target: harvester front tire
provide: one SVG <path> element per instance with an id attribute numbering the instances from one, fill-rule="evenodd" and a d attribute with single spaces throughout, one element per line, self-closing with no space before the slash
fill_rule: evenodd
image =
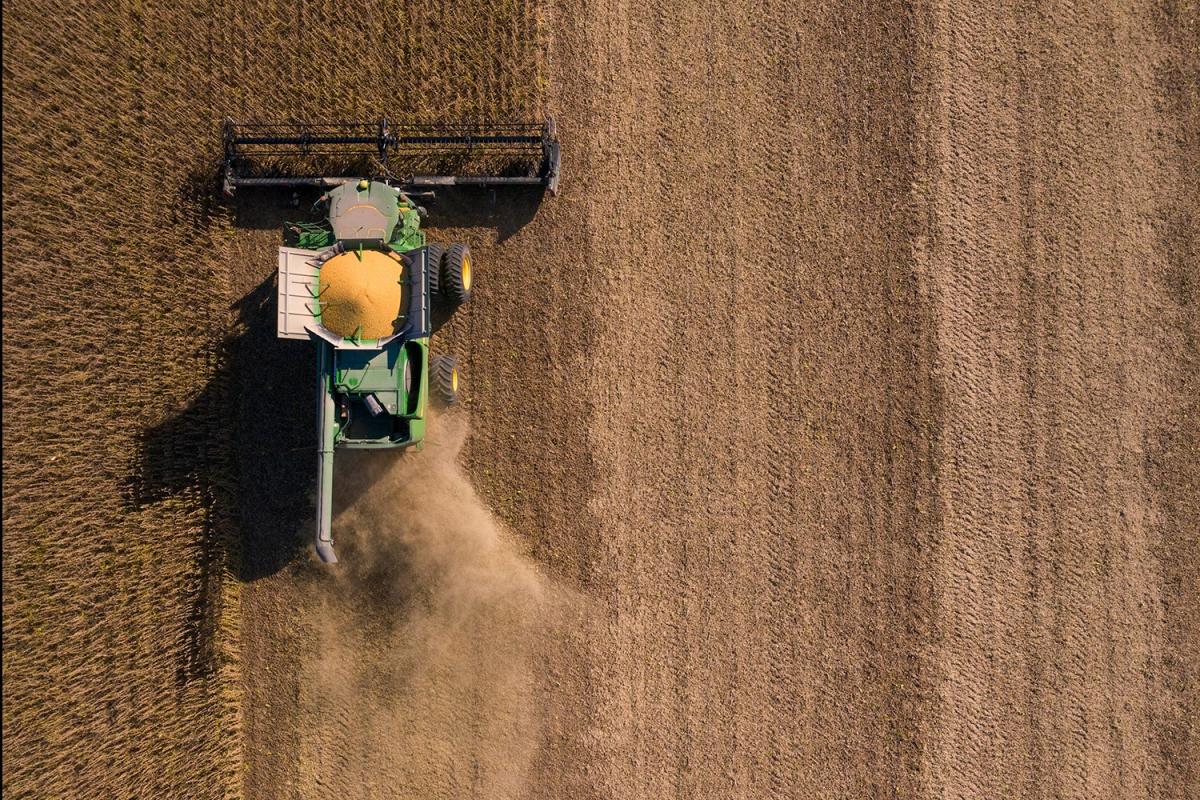
<path id="1" fill-rule="evenodd" d="M 427 258 L 430 294 L 431 299 L 434 303 L 439 299 L 441 291 L 441 283 L 440 279 L 446 246 L 438 243 L 428 243 L 427 248 Z"/>
<path id="2" fill-rule="evenodd" d="M 456 405 L 458 401 L 458 391 L 460 378 L 456 360 L 453 356 L 443 355 L 430 357 L 429 370 L 429 386 L 432 398 L 436 405 L 443 408 L 447 408 Z"/>
<path id="3" fill-rule="evenodd" d="M 461 306 L 470 299 L 473 279 L 472 259 L 469 247 L 464 243 L 454 243 L 447 250 L 444 257 L 440 285 L 442 295 L 446 302 L 453 307 Z"/>

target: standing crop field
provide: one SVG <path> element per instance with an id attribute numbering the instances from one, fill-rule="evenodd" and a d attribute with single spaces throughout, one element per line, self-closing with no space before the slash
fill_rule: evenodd
<path id="1" fill-rule="evenodd" d="M 239 488 L 271 453 L 247 452 L 243 411 L 255 414 L 257 407 L 237 402 L 255 364 L 238 356 L 246 318 L 234 275 L 244 263 L 270 270 L 277 229 L 243 230 L 243 219 L 214 195 L 221 118 L 330 119 L 388 114 L 416 120 L 490 119 L 532 110 L 539 103 L 542 24 L 532 3 L 483 0 L 444 8 L 438 3 L 171 3 L 10 4 L 4 14 L 4 362 L 9 379 L 4 386 L 4 796 L 229 798 L 241 794 L 241 685 L 238 631 L 242 533 Z"/>

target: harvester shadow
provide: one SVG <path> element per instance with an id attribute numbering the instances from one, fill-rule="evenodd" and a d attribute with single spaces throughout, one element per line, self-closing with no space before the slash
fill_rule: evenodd
<path id="1" fill-rule="evenodd" d="M 240 579 L 248 582 L 273 574 L 296 561 L 316 563 L 312 554 L 317 478 L 316 360 L 315 347 L 309 342 L 278 339 L 276 335 L 276 278 L 273 274 L 235 304 L 239 319 L 237 335 L 229 342 L 228 357 L 231 392 L 229 404 L 234 420 L 232 449 L 239 481 L 236 500 L 241 530 Z M 340 480 L 335 495 L 340 504 L 352 504 L 370 482 Z"/>
<path id="2" fill-rule="evenodd" d="M 439 191 L 436 201 L 426 205 L 429 215 L 424 224 L 432 228 L 490 228 L 496 231 L 498 242 L 504 242 L 531 221 L 536 214 L 544 196 L 544 189 L 540 187 L 506 188 L 501 190 L 478 188 L 461 188 Z"/>
<path id="3" fill-rule="evenodd" d="M 235 304 L 238 313 L 235 331 L 221 343 L 221 369 L 182 411 L 141 432 L 132 473 L 126 478 L 125 497 L 130 508 L 143 509 L 186 494 L 199 498 L 209 517 L 227 519 L 231 532 L 219 537 L 207 523 L 205 567 L 234 568 L 241 580 L 252 580 L 273 573 L 288 563 L 301 548 L 300 519 L 307 513 L 311 518 L 306 492 L 312 465 L 305 456 L 311 453 L 314 438 L 311 400 L 315 369 L 303 348 L 289 348 L 274 337 L 273 300 L 273 276 Z"/>
<path id="4" fill-rule="evenodd" d="M 282 231 L 284 221 L 320 221 L 322 215 L 313 207 L 322 193 L 318 190 L 309 188 L 286 190 L 274 188 L 240 188 L 230 203 L 233 225 L 238 229 Z"/>
<path id="5" fill-rule="evenodd" d="M 275 329 L 275 276 L 270 276 L 234 305 L 238 317 L 234 332 L 223 344 L 223 369 L 183 411 L 142 432 L 133 473 L 126 481 L 126 500 L 132 508 L 144 508 L 176 496 L 198 492 L 213 516 L 223 516 L 240 534 L 209 537 L 206 547 L 237 551 L 206 554 L 205 565 L 233 564 L 241 581 L 252 581 L 275 573 L 295 561 L 310 559 L 316 482 L 315 355 L 309 343 L 277 339 Z M 338 490 L 339 505 L 350 504 L 370 485 L 359 481 L 341 481 Z"/>
<path id="6" fill-rule="evenodd" d="M 281 569 L 300 550 L 299 520 L 307 510 L 299 453 L 292 453 L 301 443 L 294 429 L 302 427 L 300 402 L 292 402 L 295 391 L 304 380 L 305 366 L 261 330 L 273 322 L 266 302 L 272 287 L 264 284 L 237 303 L 239 325 L 220 345 L 221 365 L 207 384 L 183 409 L 140 433 L 131 470 L 124 480 L 124 500 L 130 511 L 152 515 L 186 513 L 200 515 L 193 570 L 196 580 L 184 589 L 189 610 L 185 647 L 180 650 L 177 679 L 180 686 L 212 673 L 220 664 L 214 643 L 221 613 L 222 584 L 231 569 L 241 580 L 253 580 Z M 269 408 L 256 403 L 269 391 L 279 391 Z"/>
<path id="7" fill-rule="evenodd" d="M 152 515 L 198 514 L 199 537 L 193 543 L 195 582 L 185 586 L 182 601 L 188 609 L 184 631 L 185 641 L 177 656 L 176 682 L 181 687 L 212 674 L 220 665 L 215 638 L 220 618 L 221 587 L 231 544 L 237 540 L 236 523 L 229 499 L 234 480 L 223 437 L 225 388 L 214 380 L 178 414 L 144 431 L 139 440 L 132 472 L 124 478 L 123 495 L 126 507 L 132 512 L 147 512 Z M 163 532 L 171 530 L 171 525 L 163 524 Z"/>
<path id="8" fill-rule="evenodd" d="M 177 189 L 177 201 L 168 208 L 173 224 L 189 226 L 193 231 L 202 232 L 209 230 L 214 219 L 223 213 L 220 199 L 220 173 L 208 164 L 199 164 L 189 170 Z"/>
<path id="9" fill-rule="evenodd" d="M 241 532 L 240 578 L 249 582 L 272 574 L 306 554 L 306 524 L 313 516 L 311 495 L 315 489 L 315 431 L 314 408 L 316 372 L 313 348 L 306 343 L 278 339 L 275 330 L 275 277 L 271 275 L 235 304 L 238 319 L 236 334 L 227 347 L 230 384 L 229 408 L 234 421 L 230 434 L 238 482 L 236 501 Z"/>

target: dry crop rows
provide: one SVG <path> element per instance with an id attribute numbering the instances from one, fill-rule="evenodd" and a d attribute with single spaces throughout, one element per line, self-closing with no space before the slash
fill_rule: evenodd
<path id="1" fill-rule="evenodd" d="M 238 671 L 238 494 L 240 425 L 230 388 L 253 379 L 230 374 L 229 344 L 240 334 L 229 277 L 237 258 L 271 260 L 275 231 L 239 232 L 235 215 L 212 195 L 220 118 L 328 118 L 390 116 L 418 120 L 495 119 L 532 112 L 541 96 L 540 41 L 545 26 L 530 2 L 482 0 L 467 4 L 381 2 L 369 7 L 328 2 L 285 4 L 12 4 L 4 14 L 4 112 L 4 393 L 4 795 L 226 797 L 239 795 L 241 678 Z"/>

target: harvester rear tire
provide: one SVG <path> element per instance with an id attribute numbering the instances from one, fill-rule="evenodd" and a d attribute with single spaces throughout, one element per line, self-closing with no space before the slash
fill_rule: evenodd
<path id="1" fill-rule="evenodd" d="M 427 257 L 430 295 L 431 301 L 436 302 L 440 299 L 441 289 L 441 283 L 440 279 L 446 246 L 438 243 L 427 243 Z"/>
<path id="2" fill-rule="evenodd" d="M 470 299 L 473 279 L 472 259 L 469 247 L 464 243 L 454 243 L 446 251 L 443 262 L 440 286 L 442 297 L 452 307 L 459 307 Z"/>
<path id="3" fill-rule="evenodd" d="M 439 355 L 430 357 L 429 368 L 429 385 L 432 399 L 437 406 L 444 408 L 456 405 L 458 401 L 459 374 L 456 360 L 453 356 L 445 355 Z"/>

